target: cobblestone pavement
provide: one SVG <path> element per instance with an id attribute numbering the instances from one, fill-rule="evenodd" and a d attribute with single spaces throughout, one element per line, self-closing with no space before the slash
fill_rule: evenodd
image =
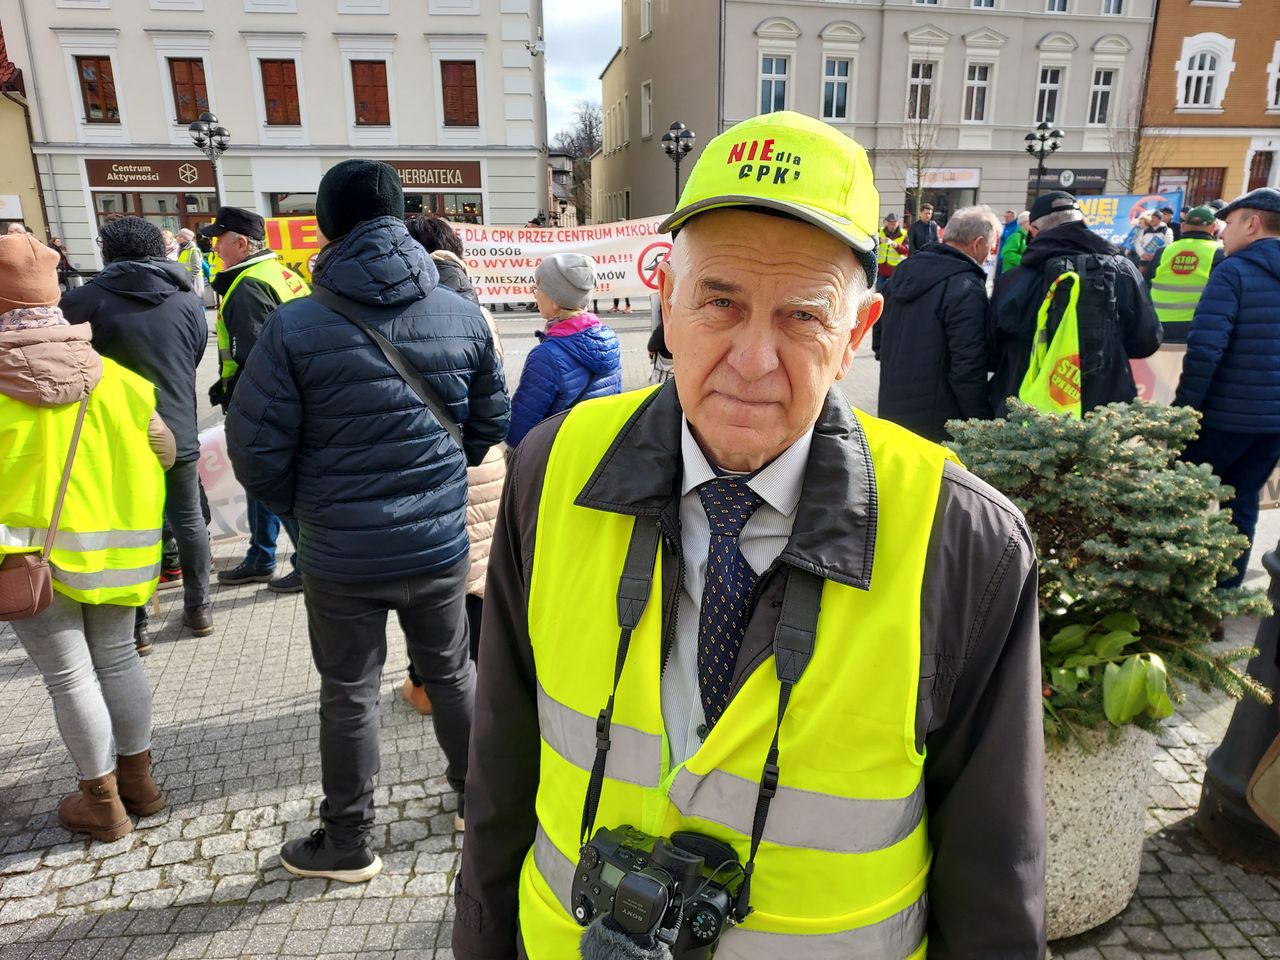
<path id="1" fill-rule="evenodd" d="M 215 590 L 215 634 L 195 640 L 180 626 L 180 590 L 160 594 L 161 613 L 151 621 L 156 651 L 144 661 L 155 692 L 154 754 L 169 806 L 119 842 L 104 844 L 75 839 L 56 824 L 55 802 L 74 786 L 75 773 L 57 734 L 45 687 L 8 628 L 0 629 L 0 890 L 0 960 L 36 958 L 198 958 L 291 957 L 450 958 L 451 886 L 463 837 L 452 830 L 452 796 L 442 776 L 444 762 L 428 722 L 401 701 L 398 692 L 406 661 L 399 628 L 391 623 L 381 712 L 382 766 L 377 786 L 378 824 L 373 837 L 385 863 L 382 875 L 364 886 L 294 878 L 279 867 L 279 845 L 316 827 L 320 799 L 316 711 L 318 680 L 311 663 L 301 595 L 280 596 L 252 585 Z M 1055 958 L 1280 958 L 1280 882 L 1251 876 L 1215 860 L 1185 823 L 1196 804 L 1204 757 L 1224 730 L 1231 705 L 1196 695 L 1173 718 L 1161 736 L 1141 887 L 1123 916 L 1088 935 L 1056 946 Z M 846 390 L 854 401 L 874 410 L 877 368 L 873 360 L 859 358 Z M 629 384 L 644 376 L 643 332 L 631 331 L 623 336 Z M 242 543 L 219 544 L 215 562 L 225 568 L 240 559 Z M 1232 624 L 1234 639 L 1250 640 L 1254 624 Z M 1263 536 L 1274 539 L 1274 519 Z"/>

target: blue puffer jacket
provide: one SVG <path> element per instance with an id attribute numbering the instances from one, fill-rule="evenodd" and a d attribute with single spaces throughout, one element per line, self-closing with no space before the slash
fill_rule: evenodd
<path id="1" fill-rule="evenodd" d="M 1212 272 L 1195 313 L 1187 338 L 1187 352 L 1174 403 L 1201 409 L 1204 424 L 1223 431 L 1280 434 L 1280 306 L 1280 237 L 1258 240 L 1240 252 L 1225 258 Z"/>
<path id="2" fill-rule="evenodd" d="M 514 448 L 533 427 L 547 418 L 570 408 L 580 401 L 619 393 L 621 389 L 621 366 L 619 342 L 614 331 L 589 312 L 559 322 L 550 328 L 544 341 L 532 350 L 526 360 L 512 403 L 512 419 L 507 441 Z"/>
<path id="3" fill-rule="evenodd" d="M 421 575 L 448 567 L 469 555 L 465 521 L 468 463 L 475 464 L 506 435 L 511 411 L 502 368 L 481 309 L 437 284 L 437 269 L 398 219 L 385 217 L 363 223 L 320 255 L 313 283 L 356 301 L 362 318 L 396 345 L 432 385 L 462 427 L 466 456 L 361 329 L 308 297 L 291 301 L 273 311 L 242 372 L 226 421 L 229 454 L 237 476 L 249 494 L 277 513 L 295 516 L 301 524 L 300 567 L 320 579 L 371 580 Z"/>

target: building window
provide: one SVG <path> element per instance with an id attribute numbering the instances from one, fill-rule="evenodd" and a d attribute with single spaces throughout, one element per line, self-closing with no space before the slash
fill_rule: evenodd
<path id="1" fill-rule="evenodd" d="M 1067 13 L 1067 0 L 1046 0 L 1046 12 L 1053 13 Z"/>
<path id="2" fill-rule="evenodd" d="M 301 121 L 295 61 L 291 60 L 264 60 L 260 61 L 262 77 L 266 123 L 270 126 L 299 126 Z"/>
<path id="3" fill-rule="evenodd" d="M 650 137 L 653 132 L 653 112 L 652 81 L 645 81 L 641 86 L 641 128 L 642 138 Z"/>
<path id="4" fill-rule="evenodd" d="M 1123 15 L 1123 10 L 1124 0 L 1103 0 L 1103 15 L 1119 16 Z"/>
<path id="5" fill-rule="evenodd" d="M 907 118 L 911 120 L 924 120 L 930 118 L 933 95 L 933 85 L 937 64 L 931 61 L 912 61 L 910 67 L 907 109 Z"/>
<path id="6" fill-rule="evenodd" d="M 1267 105 L 1268 112 L 1280 111 L 1280 39 L 1274 45 L 1272 60 L 1268 66 Z"/>
<path id="7" fill-rule="evenodd" d="M 441 61 L 444 127 L 479 127 L 479 117 L 476 65 L 474 61 Z"/>
<path id="8" fill-rule="evenodd" d="M 201 114 L 210 110 L 205 75 L 203 59 L 168 59 L 175 111 L 175 120 L 179 123 L 188 124 L 198 119 Z"/>
<path id="9" fill-rule="evenodd" d="M 920 5 L 937 5 L 938 0 L 914 0 L 915 4 Z"/>
<path id="10" fill-rule="evenodd" d="M 1257 151 L 1251 162 L 1249 176 L 1246 191 L 1250 193 L 1254 190 L 1269 186 L 1273 163 L 1275 155 L 1274 151 Z"/>
<path id="11" fill-rule="evenodd" d="M 786 92 L 789 58 L 785 56 L 763 56 L 762 60 L 761 77 L 761 114 L 784 110 L 786 106 Z"/>
<path id="12" fill-rule="evenodd" d="M 972 6 L 975 8 L 995 8 L 995 0 L 972 0 Z"/>
<path id="13" fill-rule="evenodd" d="M 1184 190 L 1184 204 L 1196 206 L 1221 197 L 1227 168 L 1154 168 L 1150 185 L 1151 192 L 1164 193 L 1176 190 Z"/>
<path id="14" fill-rule="evenodd" d="M 76 56 L 75 61 L 81 90 L 85 121 L 91 123 L 108 123 L 117 124 L 121 121 L 110 57 Z"/>
<path id="15" fill-rule="evenodd" d="M 1206 52 L 1193 53 L 1186 63 L 1183 79 L 1182 106 L 1212 106 L 1214 102 L 1214 88 L 1219 67 L 1218 57 Z"/>
<path id="16" fill-rule="evenodd" d="M 851 60 L 842 58 L 826 58 L 824 65 L 823 119 L 832 120 L 847 120 L 849 116 L 848 106 Z"/>
<path id="17" fill-rule="evenodd" d="M 1102 126 L 1107 124 L 1110 116 L 1110 103 L 1114 86 L 1116 70 L 1110 69 L 1094 69 L 1088 121 L 1090 125 Z"/>
<path id="18" fill-rule="evenodd" d="M 987 118 L 987 106 L 991 75 L 991 64 L 970 63 L 966 68 L 963 119 L 969 122 L 985 122 Z"/>
<path id="19" fill-rule="evenodd" d="M 360 126 L 390 126 L 390 114 L 386 66 L 385 61 L 351 60 L 351 65 L 354 105 L 355 109 L 355 123 Z"/>
<path id="20" fill-rule="evenodd" d="M 640 0 L 640 32 L 642 38 L 652 32 L 652 0 Z"/>
<path id="21" fill-rule="evenodd" d="M 1037 92 L 1036 122 L 1054 123 L 1059 110 L 1059 103 L 1062 84 L 1063 67 L 1041 67 Z"/>

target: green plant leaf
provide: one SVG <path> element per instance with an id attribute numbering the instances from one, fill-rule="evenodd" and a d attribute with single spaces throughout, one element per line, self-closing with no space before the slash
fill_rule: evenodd
<path id="1" fill-rule="evenodd" d="M 1101 626 L 1108 631 L 1122 631 L 1132 633 L 1137 633 L 1140 627 L 1137 617 L 1130 613 L 1110 614 L 1102 619 Z"/>
<path id="2" fill-rule="evenodd" d="M 1062 668 L 1050 668 L 1051 686 L 1066 694 L 1074 693 L 1078 687 L 1078 679 L 1075 671 Z"/>
<path id="3" fill-rule="evenodd" d="M 1082 667 L 1096 666 L 1103 661 L 1093 654 L 1076 654 L 1067 658 L 1063 665 L 1064 668 L 1071 669 Z"/>
<path id="4" fill-rule="evenodd" d="M 1088 624 L 1073 624 L 1058 631 L 1048 643 L 1048 648 L 1052 653 L 1059 654 L 1068 652 L 1082 647 L 1086 636 L 1091 628 Z"/>
<path id="5" fill-rule="evenodd" d="M 1108 663 L 1104 671 L 1103 692 L 1103 706 L 1106 717 L 1114 726 L 1121 726 L 1133 720 L 1146 709 L 1148 701 L 1146 682 L 1146 662 L 1139 656 L 1135 655 L 1125 659 L 1122 664 Z"/>
<path id="6" fill-rule="evenodd" d="M 1147 712 L 1156 719 L 1163 719 L 1173 715 L 1174 707 L 1168 691 L 1168 674 L 1163 660 L 1156 653 L 1146 655 L 1147 663 L 1145 674 L 1145 682 L 1147 702 Z"/>
<path id="7" fill-rule="evenodd" d="M 1113 659 L 1121 654 L 1125 647 L 1139 639 L 1136 635 L 1127 631 L 1114 630 L 1100 637 L 1094 644 L 1093 648 L 1098 657 L 1102 659 Z"/>

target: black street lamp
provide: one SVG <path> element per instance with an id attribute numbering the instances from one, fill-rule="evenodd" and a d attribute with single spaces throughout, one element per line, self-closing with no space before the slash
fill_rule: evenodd
<path id="1" fill-rule="evenodd" d="M 675 162 L 675 203 L 678 207 L 681 190 L 680 181 L 680 165 L 682 160 L 693 148 L 696 135 L 691 129 L 686 128 L 682 122 L 677 121 L 672 123 L 669 129 L 661 136 L 661 142 L 665 153 Z"/>
<path id="2" fill-rule="evenodd" d="M 190 124 L 188 129 L 193 143 L 208 159 L 212 167 L 215 198 L 215 210 L 221 206 L 220 192 L 218 186 L 217 166 L 219 157 L 227 150 L 230 144 L 230 135 L 227 129 L 219 125 L 217 117 L 211 113 L 206 112 Z"/>
<path id="3" fill-rule="evenodd" d="M 1026 143 L 1026 152 L 1037 160 L 1035 193 L 1033 199 L 1038 198 L 1041 190 L 1042 180 L 1047 171 L 1045 159 L 1060 149 L 1065 134 L 1060 128 L 1052 128 L 1048 122 L 1042 121 L 1034 128 L 1034 132 L 1027 134 L 1024 139 Z"/>

